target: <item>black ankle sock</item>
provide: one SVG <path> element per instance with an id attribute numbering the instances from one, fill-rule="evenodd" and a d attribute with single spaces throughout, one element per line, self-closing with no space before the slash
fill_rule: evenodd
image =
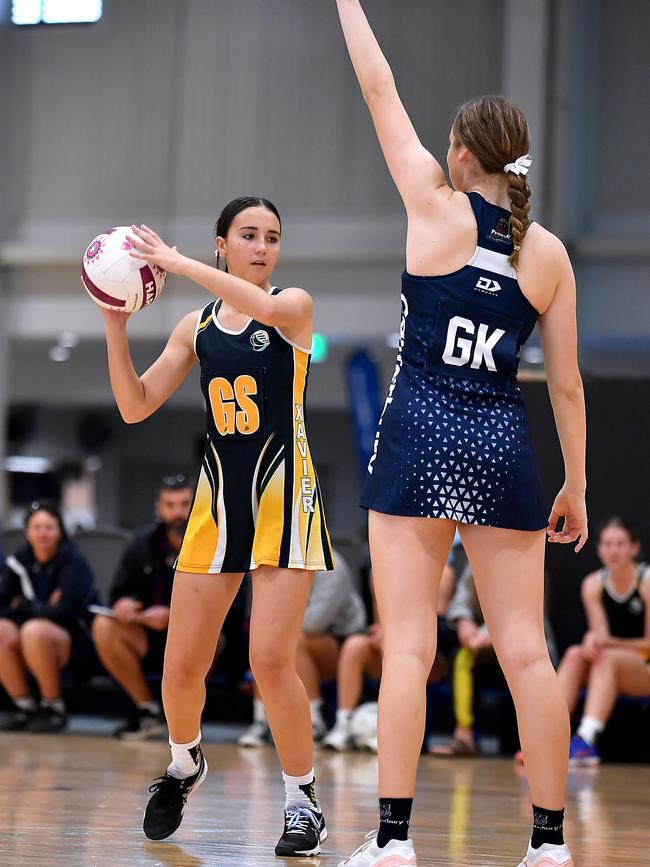
<path id="1" fill-rule="evenodd" d="M 563 829 L 564 807 L 560 810 L 549 810 L 533 805 L 533 830 L 531 840 L 531 845 L 533 849 L 538 849 L 544 844 L 562 845 L 564 841 Z"/>
<path id="2" fill-rule="evenodd" d="M 379 815 L 380 819 L 377 840 L 377 844 L 381 849 L 391 840 L 407 840 L 409 827 L 413 798 L 379 798 Z"/>

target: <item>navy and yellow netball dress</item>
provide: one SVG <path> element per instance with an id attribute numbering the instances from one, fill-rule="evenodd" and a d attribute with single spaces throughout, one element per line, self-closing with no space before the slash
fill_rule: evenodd
<path id="1" fill-rule="evenodd" d="M 220 299 L 206 306 L 198 317 L 194 348 L 201 365 L 201 385 L 206 401 L 208 424 L 206 448 L 192 508 L 177 564 L 178 571 L 198 573 L 245 572 L 262 565 L 312 570 L 332 570 L 332 553 L 317 476 L 313 465 L 306 434 L 304 403 L 311 354 L 285 338 L 279 330 L 252 320 L 240 331 L 227 330 L 219 321 Z"/>
<path id="2" fill-rule="evenodd" d="M 476 251 L 468 264 L 452 274 L 430 277 L 403 275 L 402 314 L 396 367 L 380 422 L 361 500 L 362 507 L 389 514 L 450 519 L 464 523 L 534 531 L 547 526 L 526 411 L 516 379 L 520 348 L 532 333 L 539 314 L 521 292 L 516 273 L 507 260 L 514 247 L 509 231 L 510 212 L 486 201 L 479 193 L 467 194 L 479 228 Z"/>

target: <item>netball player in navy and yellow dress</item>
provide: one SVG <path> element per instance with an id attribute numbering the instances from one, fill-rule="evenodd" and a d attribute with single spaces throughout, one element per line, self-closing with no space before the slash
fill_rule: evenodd
<path id="1" fill-rule="evenodd" d="M 457 525 L 469 556 L 484 617 L 514 699 L 534 808 L 533 833 L 523 866 L 573 865 L 561 831 L 569 742 L 568 709 L 547 652 L 543 626 L 543 571 L 545 539 L 582 546 L 588 536 L 585 503 L 585 416 L 582 384 L 577 364 L 574 275 L 562 242 L 528 217 L 530 189 L 524 176 L 530 166 L 528 128 L 522 112 L 503 97 L 481 97 L 462 105 L 453 123 L 447 157 L 451 186 L 438 162 L 422 145 L 399 98 L 392 74 L 358 0 L 337 0 L 344 37 L 386 160 L 408 214 L 406 269 L 402 283 L 402 320 L 396 369 L 380 425 L 361 501 L 367 509 L 375 591 L 384 637 L 384 662 L 379 705 L 379 832 L 342 864 L 352 867 L 396 867 L 417 864 L 408 828 L 424 722 L 426 680 L 435 656 L 436 638 L 432 633 L 439 580 Z M 565 465 L 565 482 L 548 517 L 543 508 L 524 407 L 516 380 L 519 349 L 539 323 L 548 384 Z M 555 532 L 561 515 L 564 529 Z"/>
<path id="2" fill-rule="evenodd" d="M 314 570 L 333 569 L 331 549 L 319 487 L 307 440 L 304 411 L 312 334 L 312 298 L 301 288 L 279 290 L 268 283 L 280 254 L 281 224 L 277 209 L 267 200 L 247 197 L 232 201 L 223 211 L 215 227 L 217 260 L 225 261 L 226 271 L 187 258 L 146 227 L 133 227 L 134 256 L 190 279 L 219 298 L 181 320 L 159 358 L 141 377 L 133 369 L 126 332 L 126 316 L 104 311 L 111 385 L 122 416 L 130 424 L 147 418 L 169 398 L 199 359 L 208 419 L 206 447 L 191 513 L 177 562 L 163 675 L 163 698 L 173 760 L 163 775 L 153 783 L 144 821 L 145 834 L 153 839 L 165 839 L 179 827 L 186 801 L 206 777 L 207 765 L 200 748 L 200 720 L 205 698 L 204 680 L 210 669 L 222 624 L 246 572 L 252 571 L 253 591 L 250 644 L 251 666 L 262 695 L 282 767 L 286 793 L 285 828 L 275 853 L 292 856 L 317 854 L 328 832 L 314 792 L 313 749 L 309 701 L 296 672 L 297 645 Z"/>

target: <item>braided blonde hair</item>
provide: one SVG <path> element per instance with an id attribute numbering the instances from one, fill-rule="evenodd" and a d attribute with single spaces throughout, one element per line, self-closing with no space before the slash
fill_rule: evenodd
<path id="1" fill-rule="evenodd" d="M 476 157 L 486 173 L 503 172 L 505 166 L 529 151 L 529 128 L 523 112 L 513 103 L 505 97 L 488 95 L 475 98 L 462 105 L 457 113 L 452 126 L 455 135 Z M 529 216 L 531 189 L 525 176 L 508 170 L 508 194 L 511 205 L 510 231 L 514 244 L 514 250 L 509 259 L 510 264 L 516 269 L 518 265 L 520 249 L 531 221 Z"/>

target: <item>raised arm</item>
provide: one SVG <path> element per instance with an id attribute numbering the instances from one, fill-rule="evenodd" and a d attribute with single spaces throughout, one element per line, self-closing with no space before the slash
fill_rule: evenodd
<path id="1" fill-rule="evenodd" d="M 586 480 L 585 463 L 586 441 L 586 419 L 583 387 L 577 360 L 576 291 L 574 274 L 566 251 L 558 240 L 557 249 L 559 265 L 557 287 L 552 301 L 539 320 L 540 337 L 545 361 L 548 389 L 564 461 L 565 482 L 555 501 L 549 520 L 549 541 L 567 543 L 579 540 L 575 550 L 580 551 L 588 537 L 585 501 Z M 564 517 L 564 526 L 560 532 L 555 532 L 559 517 Z"/>
<path id="2" fill-rule="evenodd" d="M 196 324 L 199 311 L 189 314 L 181 320 L 172 333 L 165 348 L 159 357 L 142 376 L 138 376 L 132 362 L 126 330 L 127 317 L 122 313 L 102 311 L 105 323 L 110 381 L 118 408 L 125 422 L 134 423 L 141 421 L 153 414 L 173 393 L 185 378 L 196 360 L 193 343 Z"/>
<path id="3" fill-rule="evenodd" d="M 129 238 L 135 249 L 131 256 L 158 265 L 169 272 L 186 277 L 248 316 L 270 327 L 297 329 L 311 323 L 313 308 L 312 297 L 302 288 L 288 288 L 276 295 L 272 295 L 253 283 L 182 255 L 175 247 L 170 247 L 151 229 L 144 225 L 140 227 L 132 226 L 133 234 Z"/>
<path id="4" fill-rule="evenodd" d="M 339 15 L 349 54 L 365 100 L 369 108 L 380 144 L 390 172 L 408 211 L 425 202 L 430 202 L 432 190 L 449 189 L 443 170 L 438 162 L 421 143 L 399 96 L 391 69 L 377 41 L 361 6 L 359 0 L 337 0 Z"/>

